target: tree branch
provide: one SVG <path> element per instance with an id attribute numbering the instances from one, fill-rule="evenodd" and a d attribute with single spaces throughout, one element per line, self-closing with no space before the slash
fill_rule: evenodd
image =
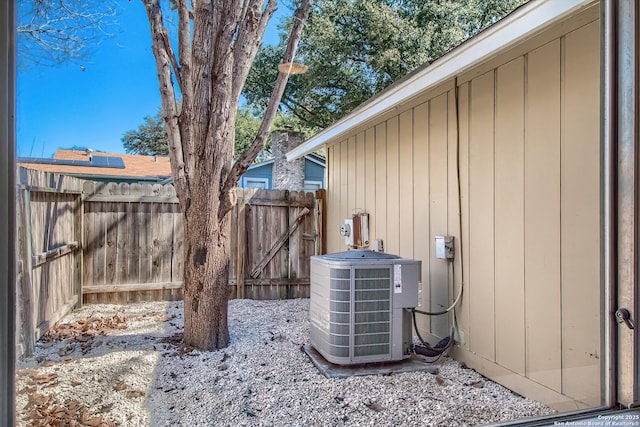
<path id="1" fill-rule="evenodd" d="M 170 61 L 165 42 L 164 35 L 166 31 L 163 22 L 162 12 L 159 0 L 141 0 L 145 6 L 150 24 L 152 39 L 152 49 L 155 59 L 160 87 L 162 106 L 167 134 L 167 140 L 170 152 L 170 159 L 173 178 L 177 194 L 181 201 L 181 206 L 188 206 L 190 195 L 187 178 L 185 174 L 182 144 L 178 122 L 178 114 L 175 93 L 173 86 Z"/>
<path id="2" fill-rule="evenodd" d="M 173 68 L 173 73 L 178 83 L 180 89 L 182 92 L 182 87 L 181 70 L 179 66 L 168 35 L 166 28 L 163 28 L 162 37 L 166 53 L 170 61 Z"/>
<path id="3" fill-rule="evenodd" d="M 261 0 L 250 0 L 247 6 L 243 13 L 243 17 L 239 28 L 234 51 L 233 94 L 233 99 L 239 99 L 240 94 L 244 85 L 248 74 L 251 67 L 247 64 L 252 64 L 259 47 L 267 25 L 273 14 L 277 8 L 277 0 L 268 0 L 265 9 L 261 12 L 259 8 Z"/>
<path id="4" fill-rule="evenodd" d="M 187 172 L 194 168 L 194 161 L 193 150 L 188 148 L 192 144 L 193 134 L 192 125 L 193 113 L 192 108 L 193 102 L 193 77 L 191 39 L 191 15 L 188 4 L 189 0 L 178 0 L 176 5 L 178 12 L 178 58 L 180 67 L 181 79 L 181 91 L 182 101 L 179 116 L 181 145 L 186 143 L 187 149 L 183 146 L 182 151 L 184 167 Z"/>
<path id="5" fill-rule="evenodd" d="M 259 153 L 263 150 L 264 144 L 267 138 L 276 115 L 278 106 L 283 95 L 285 87 L 289 77 L 287 73 L 279 72 L 263 119 L 255 139 L 247 151 L 236 161 L 225 180 L 220 196 L 221 197 L 218 217 L 220 221 L 233 207 L 234 201 L 230 196 L 240 177 L 248 168 Z M 283 63 L 293 62 L 298 44 L 301 38 L 303 27 L 309 15 L 313 0 L 303 0 L 293 16 L 293 23 L 283 58 Z"/>
<path id="6" fill-rule="evenodd" d="M 116 16 L 119 8 L 116 0 L 89 0 L 85 1 L 57 0 L 55 1 L 21 1 L 18 10 L 19 15 L 17 24 L 16 33 L 22 54 L 19 59 L 19 67 L 35 64 L 40 64 L 49 66 L 62 63 L 66 61 L 77 61 L 89 56 L 93 48 L 102 42 L 104 37 L 112 37 L 111 27 L 117 26 Z"/>

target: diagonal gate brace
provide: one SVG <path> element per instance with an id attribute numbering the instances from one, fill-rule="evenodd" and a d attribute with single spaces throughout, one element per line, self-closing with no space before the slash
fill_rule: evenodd
<path id="1" fill-rule="evenodd" d="M 254 279 L 258 277 L 264 268 L 280 249 L 283 245 L 294 232 L 302 221 L 305 215 L 306 215 L 311 211 L 307 208 L 304 208 L 296 218 L 293 223 L 288 230 L 283 233 L 273 245 L 260 262 L 256 266 L 251 272 L 250 275 Z"/>

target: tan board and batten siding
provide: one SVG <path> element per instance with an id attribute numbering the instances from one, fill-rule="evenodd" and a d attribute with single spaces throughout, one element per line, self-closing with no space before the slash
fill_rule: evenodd
<path id="1" fill-rule="evenodd" d="M 459 124 L 456 120 L 456 81 L 450 81 L 328 145 L 328 252 L 346 250 L 337 231 L 341 222 L 359 209 L 369 212 L 371 237 L 383 239 L 386 252 L 422 260 L 422 306 L 436 311 L 449 305 L 461 285 L 460 240 L 462 230 L 464 269 L 464 296 L 456 314 L 460 330 L 454 356 L 517 392 L 548 403 L 563 411 L 602 404 L 601 367 L 602 358 L 600 200 L 599 97 L 599 21 L 597 8 L 591 8 L 457 78 Z M 454 264 L 434 258 L 434 236 L 448 234 L 456 237 L 457 257 Z M 420 331 L 433 337 L 447 336 L 450 322 L 442 317 L 420 320 Z M 457 185 L 457 132 L 459 127 L 460 203 Z M 460 231 L 458 211 L 462 218 Z"/>

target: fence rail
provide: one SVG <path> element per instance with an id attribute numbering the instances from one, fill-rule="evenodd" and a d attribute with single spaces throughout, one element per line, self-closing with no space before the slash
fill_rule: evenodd
<path id="1" fill-rule="evenodd" d="M 87 181 L 65 176 L 19 168 L 18 221 L 19 284 L 21 340 L 24 354 L 31 353 L 35 340 L 76 305 L 84 303 L 108 303 L 123 304 L 140 301 L 181 299 L 184 262 L 184 236 L 182 215 L 173 185 L 110 183 Z M 238 203 L 231 212 L 230 298 L 275 299 L 309 297 L 309 256 L 322 253 L 324 246 L 324 190 L 312 193 L 247 189 L 236 189 Z"/>

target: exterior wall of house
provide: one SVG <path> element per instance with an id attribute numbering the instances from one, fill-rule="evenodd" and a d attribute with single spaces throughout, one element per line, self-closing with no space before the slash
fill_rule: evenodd
<path id="1" fill-rule="evenodd" d="M 259 166 L 250 169 L 243 174 L 240 179 L 239 184 L 240 187 L 247 187 L 245 178 L 256 179 L 267 184 L 266 189 L 273 189 L 273 183 L 272 177 L 273 167 L 273 162 L 269 162 L 269 163 Z M 322 182 L 324 187 L 326 185 L 325 180 L 325 168 L 318 164 L 308 159 L 305 159 L 304 174 L 304 181 Z"/>
<path id="2" fill-rule="evenodd" d="M 270 163 L 247 170 L 240 178 L 239 186 L 245 188 L 243 187 L 248 187 L 247 183 L 245 182 L 245 178 L 256 178 L 260 180 L 260 181 L 264 181 L 267 185 L 266 189 L 272 189 L 272 178 L 273 164 L 271 161 Z"/>
<path id="3" fill-rule="evenodd" d="M 308 159 L 305 159 L 305 181 L 309 181 L 320 182 L 324 183 L 325 168 L 318 164 Z"/>
<path id="4" fill-rule="evenodd" d="M 456 313 L 459 330 L 454 356 L 485 375 L 526 396 L 541 400 L 563 411 L 602 404 L 602 352 L 601 163 L 599 140 L 599 18 L 596 6 L 458 77 L 457 107 L 455 81 L 448 82 L 328 146 L 328 252 L 345 250 L 338 226 L 358 208 L 370 213 L 370 237 L 384 239 L 385 251 L 422 260 L 422 309 L 441 310 L 455 298 L 464 278 L 464 294 Z M 420 332 L 434 339 L 447 335 L 452 319 L 442 316 L 419 320 Z M 435 258 L 434 236 L 455 235 L 456 257 L 453 263 Z M 458 191 L 458 152 L 460 187 Z"/>

